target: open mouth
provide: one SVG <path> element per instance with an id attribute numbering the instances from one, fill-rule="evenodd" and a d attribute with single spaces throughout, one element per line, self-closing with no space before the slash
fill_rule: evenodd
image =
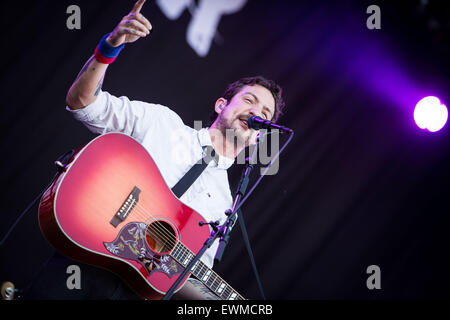
<path id="1" fill-rule="evenodd" d="M 248 120 L 240 119 L 241 127 L 242 125 L 245 129 L 249 129 L 247 121 Z"/>

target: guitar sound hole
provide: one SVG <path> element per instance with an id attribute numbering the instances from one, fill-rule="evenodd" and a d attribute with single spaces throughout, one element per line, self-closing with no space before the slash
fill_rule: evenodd
<path id="1" fill-rule="evenodd" d="M 152 222 L 148 225 L 146 233 L 146 240 L 151 249 L 156 252 L 161 254 L 169 252 L 174 248 L 177 241 L 175 232 L 171 225 L 166 222 L 160 220 Z"/>

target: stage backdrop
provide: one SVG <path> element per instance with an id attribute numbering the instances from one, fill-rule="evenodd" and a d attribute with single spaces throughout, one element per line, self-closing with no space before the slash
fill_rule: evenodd
<path id="1" fill-rule="evenodd" d="M 449 203 L 450 159 L 448 126 L 434 134 L 417 129 L 411 116 L 415 103 L 425 95 L 436 94 L 449 104 L 449 61 L 448 14 L 441 3 L 413 1 L 398 6 L 378 1 L 378 22 L 370 2 L 280 1 L 239 0 L 227 1 L 159 1 L 147 2 L 141 12 L 153 23 L 154 31 L 149 37 L 127 45 L 107 72 L 102 89 L 115 95 L 169 106 L 191 127 L 196 119 L 206 122 L 217 98 L 221 96 L 226 86 L 240 77 L 260 75 L 274 80 L 282 86 L 287 108 L 279 123 L 294 129 L 295 137 L 280 157 L 278 173 L 264 178 L 242 209 L 267 299 L 391 299 L 449 297 Z M 19 215 L 49 182 L 55 172 L 54 159 L 68 150 L 81 147 L 95 136 L 65 112 L 65 96 L 71 84 L 103 35 L 111 31 L 132 6 L 134 1 L 37 1 L 17 4 L 1 3 L 2 44 L 1 75 L 1 175 L 2 183 L 0 237 L 4 237 Z M 37 204 L 20 221 L 1 246 L 0 281 L 11 281 L 21 289 L 30 282 L 53 250 L 40 233 L 37 217 Z M 238 224 L 222 261 L 214 269 L 248 299 L 260 298 Z M 381 288 L 369 290 L 366 280 L 375 273 L 368 266 L 379 266 Z M 242 167 L 237 166 L 229 170 L 230 184 L 235 191 Z M 256 171 L 251 183 L 259 177 Z"/>

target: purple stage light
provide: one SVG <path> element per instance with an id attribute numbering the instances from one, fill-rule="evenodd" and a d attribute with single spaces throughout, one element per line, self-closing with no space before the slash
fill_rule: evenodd
<path id="1" fill-rule="evenodd" d="M 447 121 L 448 115 L 448 111 L 445 105 L 436 97 L 432 96 L 428 96 L 420 100 L 416 105 L 414 112 L 414 119 L 419 128 L 428 130 L 432 132 L 440 131 Z"/>

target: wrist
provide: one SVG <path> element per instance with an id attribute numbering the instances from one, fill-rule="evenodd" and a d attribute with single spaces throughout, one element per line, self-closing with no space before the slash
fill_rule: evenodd
<path id="1" fill-rule="evenodd" d="M 109 36 L 108 34 L 105 40 L 111 47 L 118 47 L 122 44 L 119 44 L 117 40 L 115 40 L 113 36 L 111 35 L 113 34 L 109 34 Z"/>
<path id="2" fill-rule="evenodd" d="M 118 46 L 114 46 L 113 44 L 108 41 L 110 34 L 106 34 L 101 40 L 97 46 L 94 52 L 94 55 L 97 61 L 101 63 L 109 64 L 113 62 L 117 57 L 124 46 L 124 44 Z"/>

